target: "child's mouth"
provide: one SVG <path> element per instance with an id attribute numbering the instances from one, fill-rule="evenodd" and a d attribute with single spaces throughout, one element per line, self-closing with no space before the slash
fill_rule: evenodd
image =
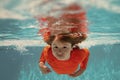
<path id="1" fill-rule="evenodd" d="M 65 56 L 61 53 L 56 55 L 59 57 L 61 57 Z"/>

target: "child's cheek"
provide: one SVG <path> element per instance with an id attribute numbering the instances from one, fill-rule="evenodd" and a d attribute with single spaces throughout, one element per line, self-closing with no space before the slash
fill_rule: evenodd
<path id="1" fill-rule="evenodd" d="M 59 52 L 58 51 L 57 49 L 53 49 L 53 53 L 55 54 Z"/>
<path id="2" fill-rule="evenodd" d="M 57 49 L 53 49 L 54 53 L 55 52 L 59 51 Z"/>
<path id="3" fill-rule="evenodd" d="M 64 52 L 70 52 L 71 49 L 68 48 L 66 49 L 61 50 Z"/>
<path id="4" fill-rule="evenodd" d="M 63 49 L 62 52 L 64 52 L 64 53 L 69 51 L 67 49 Z"/>

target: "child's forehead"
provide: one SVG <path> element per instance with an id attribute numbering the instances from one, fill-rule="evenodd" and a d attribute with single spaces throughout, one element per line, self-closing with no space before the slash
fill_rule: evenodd
<path id="1" fill-rule="evenodd" d="M 68 46 L 72 44 L 68 42 L 62 42 L 58 40 L 55 41 L 53 41 L 52 45 L 56 45 L 61 46 L 59 45 L 64 45 Z"/>

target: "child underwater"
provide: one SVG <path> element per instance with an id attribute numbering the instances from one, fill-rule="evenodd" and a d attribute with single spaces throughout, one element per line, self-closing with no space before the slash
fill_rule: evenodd
<path id="1" fill-rule="evenodd" d="M 45 63 L 46 62 L 51 66 L 52 70 L 53 70 L 58 74 L 66 74 L 73 77 L 76 77 L 82 74 L 86 69 L 88 61 L 89 55 L 89 50 L 85 48 L 81 49 L 77 46 L 75 45 L 79 43 L 80 43 L 86 39 L 87 37 L 86 33 L 87 31 L 87 25 L 85 12 L 84 11 L 83 12 L 81 7 L 75 4 L 73 4 L 61 10 L 65 11 L 65 13 L 64 13 L 58 18 L 51 17 L 47 17 L 46 19 L 48 23 L 47 28 L 42 29 L 41 28 L 39 32 L 42 33 L 44 40 L 48 45 L 45 47 L 44 48 L 41 54 L 41 56 L 39 62 L 39 66 L 41 70 L 42 73 L 46 74 L 52 71 L 51 70 L 51 69 L 46 66 Z M 80 67 L 80 68 L 77 67 L 81 66 Z M 73 12 L 75 13 L 70 13 Z"/>

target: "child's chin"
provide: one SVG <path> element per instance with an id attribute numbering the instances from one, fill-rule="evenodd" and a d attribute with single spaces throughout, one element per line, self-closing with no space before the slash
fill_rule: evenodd
<path id="1" fill-rule="evenodd" d="M 57 59 L 63 61 L 67 59 Z"/>
<path id="2" fill-rule="evenodd" d="M 58 60 L 66 60 L 66 58 L 62 57 L 57 57 Z"/>
<path id="3" fill-rule="evenodd" d="M 63 60 L 66 59 L 62 56 L 57 56 L 57 59 L 59 60 Z"/>

